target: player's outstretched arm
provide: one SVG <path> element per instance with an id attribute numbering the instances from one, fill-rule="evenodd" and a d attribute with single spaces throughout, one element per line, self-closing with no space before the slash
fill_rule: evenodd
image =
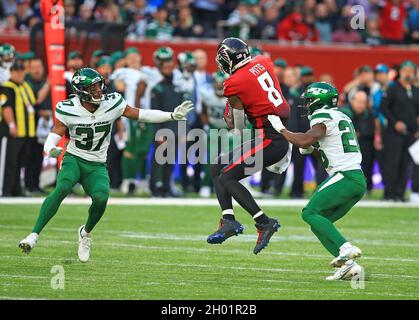
<path id="1" fill-rule="evenodd" d="M 141 122 L 160 123 L 173 120 L 178 121 L 182 120 L 186 120 L 186 115 L 194 109 L 193 105 L 191 101 L 184 101 L 183 103 L 175 108 L 173 112 L 166 112 L 158 110 L 150 110 L 135 108 L 128 106 L 125 109 L 123 116 Z"/>
<path id="2" fill-rule="evenodd" d="M 56 158 L 62 153 L 63 149 L 63 148 L 57 146 L 62 137 L 66 132 L 67 128 L 64 123 L 60 122 L 57 118 L 56 122 L 50 133 L 49 133 L 44 145 L 44 151 L 48 156 Z"/>
<path id="3" fill-rule="evenodd" d="M 287 130 L 278 116 L 273 115 L 269 115 L 268 118 L 275 130 L 282 134 L 286 140 L 299 147 L 307 149 L 312 145 L 317 142 L 326 135 L 326 126 L 322 123 L 314 125 L 311 129 L 304 133 L 295 133 Z"/>

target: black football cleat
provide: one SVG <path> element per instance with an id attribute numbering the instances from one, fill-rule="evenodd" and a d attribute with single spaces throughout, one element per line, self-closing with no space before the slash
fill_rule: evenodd
<path id="1" fill-rule="evenodd" d="M 256 245 L 254 249 L 254 254 L 257 254 L 267 246 L 271 237 L 272 237 L 275 232 L 277 232 L 280 226 L 279 222 L 275 219 L 271 218 L 269 218 L 269 222 L 266 224 L 262 224 L 256 223 L 255 225 L 257 229 L 258 233 L 258 237 Z"/>
<path id="2" fill-rule="evenodd" d="M 237 236 L 239 234 L 243 233 L 244 228 L 245 227 L 238 222 L 239 221 L 225 219 L 221 218 L 220 221 L 219 227 L 217 231 L 212 234 L 207 238 L 207 242 L 211 244 L 220 244 L 222 243 L 229 238 L 233 236 Z"/>

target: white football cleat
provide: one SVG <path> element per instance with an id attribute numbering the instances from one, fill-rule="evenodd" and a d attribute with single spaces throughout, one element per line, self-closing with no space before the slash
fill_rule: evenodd
<path id="1" fill-rule="evenodd" d="M 38 236 L 39 237 L 37 233 L 32 233 L 29 235 L 21 241 L 20 240 L 19 247 L 20 248 L 21 248 L 23 253 L 29 254 L 36 244 L 38 240 Z"/>
<path id="2" fill-rule="evenodd" d="M 341 280 L 347 280 L 351 279 L 355 276 L 362 274 L 363 270 L 362 267 L 352 260 L 350 260 L 345 263 L 339 268 L 336 271 L 332 276 L 326 277 L 326 280 L 330 281 Z"/>
<path id="3" fill-rule="evenodd" d="M 90 256 L 90 252 L 91 242 L 92 240 L 90 235 L 82 237 L 81 233 L 85 226 L 83 224 L 78 230 L 78 238 L 79 242 L 78 253 L 79 260 L 82 262 L 86 262 L 89 260 Z"/>
<path id="4" fill-rule="evenodd" d="M 330 264 L 334 267 L 339 267 L 343 266 L 344 263 L 352 259 L 355 259 L 361 257 L 362 253 L 362 252 L 359 248 L 348 243 L 348 244 L 342 246 L 340 250 L 339 256 L 333 259 Z"/>

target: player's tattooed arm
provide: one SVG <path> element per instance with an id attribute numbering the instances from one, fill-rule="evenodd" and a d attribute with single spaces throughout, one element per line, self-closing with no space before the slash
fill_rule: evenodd
<path id="1" fill-rule="evenodd" d="M 236 96 L 230 96 L 228 97 L 228 101 L 229 105 L 233 108 L 232 112 L 234 127 L 234 129 L 238 130 L 241 133 L 245 126 L 244 105 L 240 98 Z"/>
<path id="2" fill-rule="evenodd" d="M 322 123 L 314 125 L 311 129 L 304 133 L 295 133 L 288 130 L 284 128 L 280 132 L 285 138 L 287 140 L 293 144 L 301 148 L 308 148 L 317 142 L 326 135 L 326 126 Z"/>

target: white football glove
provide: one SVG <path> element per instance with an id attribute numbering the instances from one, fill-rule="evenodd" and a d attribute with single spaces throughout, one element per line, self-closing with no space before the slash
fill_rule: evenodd
<path id="1" fill-rule="evenodd" d="M 272 125 L 275 130 L 280 133 L 281 130 L 285 129 L 285 127 L 282 122 L 280 118 L 281 117 L 279 117 L 275 115 L 268 115 L 268 119 Z"/>
<path id="2" fill-rule="evenodd" d="M 186 120 L 186 115 L 191 111 L 194 109 L 193 103 L 191 101 L 187 100 L 188 101 L 185 101 L 180 105 L 175 108 L 171 115 L 173 120 Z"/>
<path id="3" fill-rule="evenodd" d="M 312 153 L 314 151 L 314 147 L 312 146 L 307 147 L 309 148 L 299 148 L 299 150 L 300 154 L 304 155 L 308 155 Z"/>
<path id="4" fill-rule="evenodd" d="M 63 148 L 61 147 L 54 147 L 49 150 L 48 155 L 49 156 L 53 158 L 55 158 L 59 157 L 63 150 Z"/>

